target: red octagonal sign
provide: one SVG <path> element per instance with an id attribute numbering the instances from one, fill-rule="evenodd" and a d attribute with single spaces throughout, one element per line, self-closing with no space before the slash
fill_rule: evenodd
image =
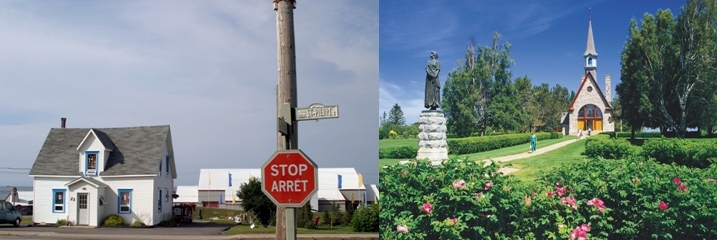
<path id="1" fill-rule="evenodd" d="M 318 166 L 300 150 L 278 150 L 262 167 L 262 191 L 278 206 L 299 208 L 306 204 L 310 199 L 312 195 L 316 193 L 318 189 Z"/>

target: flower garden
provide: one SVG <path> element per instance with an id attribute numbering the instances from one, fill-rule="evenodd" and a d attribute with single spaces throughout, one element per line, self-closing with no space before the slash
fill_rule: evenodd
<path id="1" fill-rule="evenodd" d="M 409 164 L 388 166 L 381 171 L 381 186 L 380 235 L 384 239 L 717 239 L 717 164 L 717 140 L 699 141 L 668 139 L 647 140 L 643 146 L 626 145 L 624 139 L 611 139 L 606 135 L 599 135 L 586 142 L 586 152 L 591 158 L 557 167 L 532 181 L 521 181 L 511 175 L 505 176 L 498 172 L 499 166 L 494 163 L 488 166 L 463 159 L 451 159 L 436 167 L 427 161 L 415 161 Z M 615 159 L 605 159 L 603 152 Z"/>

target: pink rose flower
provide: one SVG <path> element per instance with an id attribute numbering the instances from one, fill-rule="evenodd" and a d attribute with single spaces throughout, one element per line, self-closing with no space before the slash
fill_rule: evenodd
<path id="1" fill-rule="evenodd" d="M 563 187 L 559 187 L 559 189 L 558 187 L 556 191 L 558 195 L 558 196 L 562 197 L 564 195 L 565 191 Z"/>
<path id="2" fill-rule="evenodd" d="M 597 207 L 600 212 L 604 212 L 605 208 L 604 203 L 603 201 L 597 198 L 593 198 L 593 199 L 587 201 L 587 205 L 592 206 L 593 206 Z"/>
<path id="3" fill-rule="evenodd" d="M 449 223 L 454 224 L 458 223 L 457 222 L 457 218 L 449 218 Z"/>
<path id="4" fill-rule="evenodd" d="M 577 227 L 571 232 L 570 236 L 569 236 L 571 240 L 586 240 L 587 238 L 587 232 L 591 231 L 590 230 L 590 227 L 586 224 L 582 224 L 582 225 Z"/>
<path id="5" fill-rule="evenodd" d="M 530 205 L 532 202 L 531 198 L 529 196 L 525 196 L 524 199 L 525 199 L 525 203 L 526 205 Z"/>
<path id="6" fill-rule="evenodd" d="M 633 184 L 637 184 L 639 181 L 639 179 L 635 178 L 632 179 Z"/>
<path id="7" fill-rule="evenodd" d="M 407 227 L 406 226 L 402 226 L 400 225 L 398 226 L 397 227 L 397 232 L 406 233 L 410 232 L 409 231 Z"/>
<path id="8" fill-rule="evenodd" d="M 490 189 L 493 184 L 492 180 L 490 181 L 489 182 L 485 184 L 484 190 L 486 190 Z"/>
<path id="9" fill-rule="evenodd" d="M 404 170 L 401 171 L 402 175 L 406 175 L 408 172 L 408 171 L 404 169 Z"/>
<path id="10" fill-rule="evenodd" d="M 668 205 L 663 201 L 661 201 L 658 206 L 660 209 L 664 211 L 664 210 L 668 209 Z"/>
<path id="11" fill-rule="evenodd" d="M 432 205 L 430 203 L 427 203 L 423 204 L 422 208 L 425 213 L 430 214 L 432 213 Z"/>
<path id="12" fill-rule="evenodd" d="M 682 182 L 679 178 L 675 177 L 674 179 L 673 177 L 673 182 L 678 185 L 680 185 Z"/>
<path id="13" fill-rule="evenodd" d="M 577 210 L 577 206 L 576 201 L 573 197 L 563 197 L 565 198 L 561 198 L 561 203 L 568 205 L 574 209 Z"/>
<path id="14" fill-rule="evenodd" d="M 555 193 L 551 191 L 552 192 L 548 192 L 547 195 L 548 197 L 552 198 L 555 194 Z"/>
<path id="15" fill-rule="evenodd" d="M 687 190 L 687 186 L 685 185 L 680 185 L 678 188 L 679 191 L 682 192 L 683 192 Z"/>
<path id="16" fill-rule="evenodd" d="M 467 189 L 467 188 L 466 184 L 464 180 L 457 180 L 453 182 L 453 184 L 454 188 L 459 189 Z"/>

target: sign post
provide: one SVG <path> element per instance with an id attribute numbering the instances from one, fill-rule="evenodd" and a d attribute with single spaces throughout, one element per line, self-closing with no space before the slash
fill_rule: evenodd
<path id="1" fill-rule="evenodd" d="M 262 180 L 262 191 L 279 207 L 295 210 L 293 211 L 286 211 L 286 224 L 287 240 L 296 240 L 296 213 L 295 209 L 304 206 L 318 190 L 318 167 L 313 161 L 300 150 L 295 150 L 277 150 L 267 161 L 261 168 Z"/>

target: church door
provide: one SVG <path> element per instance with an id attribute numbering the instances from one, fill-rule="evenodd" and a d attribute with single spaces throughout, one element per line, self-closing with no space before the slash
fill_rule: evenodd
<path id="1" fill-rule="evenodd" d="M 578 128 L 586 132 L 589 128 L 593 130 L 602 130 L 603 128 L 602 123 L 603 125 L 603 117 L 602 112 L 597 106 L 592 104 L 588 104 L 579 109 L 578 116 Z"/>

